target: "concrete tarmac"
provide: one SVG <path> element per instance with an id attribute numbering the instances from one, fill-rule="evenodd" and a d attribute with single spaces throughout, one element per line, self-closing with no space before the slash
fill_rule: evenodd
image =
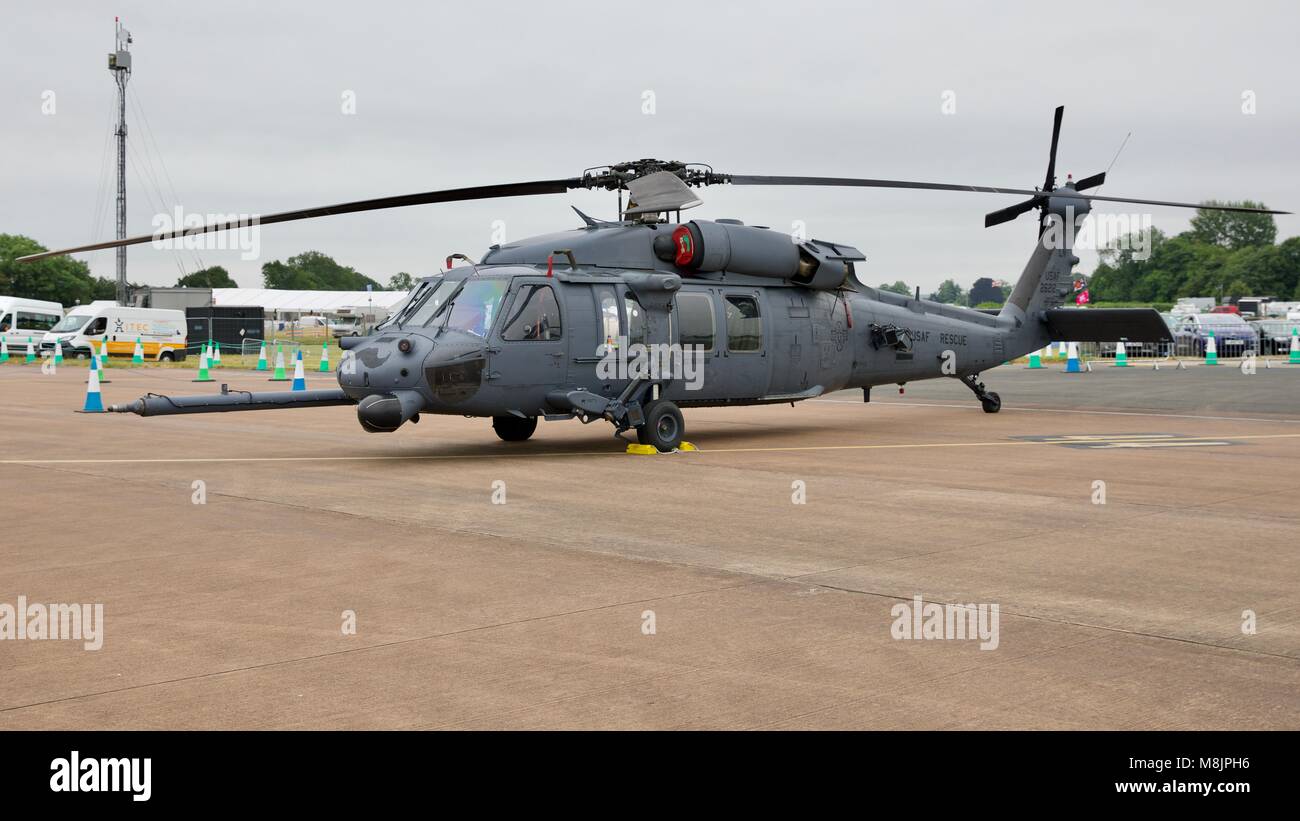
<path id="1" fill-rule="evenodd" d="M 686 410 L 688 436 L 700 452 L 631 457 L 606 424 L 543 423 L 529 443 L 501 443 L 486 420 L 431 416 L 388 436 L 363 433 L 349 407 L 184 416 L 81 415 L 85 369 L 0 365 L 0 603 L 102 603 L 103 648 L 88 651 L 79 640 L 0 640 L 0 728 L 1300 728 L 1300 368 L 1112 368 L 1076 375 L 1006 366 L 983 377 L 1003 398 L 1003 412 L 985 415 L 963 386 L 949 381 L 876 389 L 869 405 L 849 391 L 793 406 Z M 978 638 L 895 639 L 899 611 L 923 603 L 997 605 L 996 649 Z M 112 368 L 104 401 L 123 402 L 147 393 L 210 393 L 186 370 Z M 216 372 L 235 389 L 275 389 L 254 372 Z M 330 387 L 332 375 L 309 375 L 309 387 Z"/>

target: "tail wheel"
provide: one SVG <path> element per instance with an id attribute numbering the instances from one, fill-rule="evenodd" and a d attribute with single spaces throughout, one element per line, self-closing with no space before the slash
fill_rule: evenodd
<path id="1" fill-rule="evenodd" d="M 652 445 L 662 452 L 669 452 L 678 448 L 685 433 L 683 416 L 676 405 L 669 401 L 660 399 L 652 401 L 644 410 L 644 424 L 637 427 L 637 436 L 641 444 Z"/>
<path id="2" fill-rule="evenodd" d="M 528 440 L 533 434 L 537 426 L 537 417 L 522 418 L 514 416 L 498 416 L 493 418 L 493 429 L 501 440 L 511 442 Z"/>
<path id="3" fill-rule="evenodd" d="M 987 413 L 998 413 L 1001 407 L 1001 403 L 999 395 L 994 392 L 988 392 L 981 400 L 983 410 Z"/>

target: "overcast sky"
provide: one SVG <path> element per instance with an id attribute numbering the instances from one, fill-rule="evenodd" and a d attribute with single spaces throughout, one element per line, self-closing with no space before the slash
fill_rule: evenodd
<path id="1" fill-rule="evenodd" d="M 1032 188 L 1043 181 L 1054 106 L 1066 105 L 1057 174 L 1105 171 L 1126 133 L 1133 132 L 1102 193 L 1174 200 L 1252 199 L 1300 211 L 1299 7 L 1293 2 L 1044 3 L 732 3 L 342 2 L 186 4 L 123 1 L 9 4 L 0 35 L 0 231 L 27 235 L 52 248 L 113 237 L 111 129 L 116 91 L 106 66 L 116 13 L 135 37 L 129 95 L 128 234 L 150 233 L 155 213 L 176 204 L 196 213 L 264 213 L 396 193 L 578 175 L 586 167 L 649 156 L 706 163 L 728 173 L 862 176 Z M 1016 277 L 1033 245 L 1032 217 L 985 230 L 982 215 L 1016 199 L 985 194 L 813 189 L 741 189 L 707 188 L 694 218 L 732 217 L 785 230 L 801 219 L 812 236 L 853 244 L 865 252 L 864 279 L 934 286 L 945 278 Z M 169 252 L 138 245 L 129 251 L 129 279 L 164 286 L 202 264 L 223 264 L 243 286 L 261 286 L 261 263 L 316 249 L 384 283 L 393 272 L 432 273 L 449 252 L 481 256 L 501 219 L 509 240 L 578 225 L 569 203 L 605 219 L 614 217 L 614 194 L 582 191 L 567 195 L 419 207 L 270 226 L 261 230 L 261 258 L 243 261 L 238 251 Z M 1155 209 L 1153 223 L 1169 233 L 1185 230 L 1190 211 Z M 113 276 L 113 251 L 82 255 L 97 275 Z M 1279 217 L 1280 236 L 1300 235 L 1300 217 Z M 653 92 L 654 114 L 643 113 L 646 91 Z M 1096 255 L 1082 252 L 1084 272 L 1092 271 Z M 355 114 L 343 113 L 347 92 L 355 99 Z M 52 90 L 54 114 L 42 112 Z"/>

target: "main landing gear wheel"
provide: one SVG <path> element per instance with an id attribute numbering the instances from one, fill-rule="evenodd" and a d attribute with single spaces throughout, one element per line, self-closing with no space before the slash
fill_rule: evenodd
<path id="1" fill-rule="evenodd" d="M 970 389 L 981 403 L 984 413 L 998 413 L 1002 405 L 998 393 L 986 391 L 984 383 L 978 381 L 978 375 L 972 374 L 961 378 L 962 383 Z"/>
<path id="2" fill-rule="evenodd" d="M 525 441 L 531 437 L 537 426 L 537 417 L 522 418 L 509 415 L 493 417 L 493 428 L 500 439 L 509 442 Z"/>
<path id="3" fill-rule="evenodd" d="M 652 445 L 661 452 L 671 452 L 679 447 L 685 432 L 683 416 L 676 405 L 669 401 L 661 399 L 650 402 L 644 409 L 644 423 L 636 428 L 638 440 L 641 444 Z"/>

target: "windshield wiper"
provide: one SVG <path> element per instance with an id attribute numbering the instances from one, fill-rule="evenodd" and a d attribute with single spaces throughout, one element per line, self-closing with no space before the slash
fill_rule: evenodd
<path id="1" fill-rule="evenodd" d="M 435 334 L 435 338 L 441 335 L 447 326 L 451 313 L 450 308 L 471 277 L 467 277 L 459 282 L 455 289 L 435 312 L 429 321 L 431 322 L 445 312 L 445 315 Z"/>
<path id="2" fill-rule="evenodd" d="M 391 318 L 391 322 L 398 328 L 404 327 L 405 322 L 410 319 L 418 308 L 424 304 L 436 288 L 430 288 L 427 282 L 421 285 L 422 291 L 416 293 L 403 309 L 396 315 Z"/>

